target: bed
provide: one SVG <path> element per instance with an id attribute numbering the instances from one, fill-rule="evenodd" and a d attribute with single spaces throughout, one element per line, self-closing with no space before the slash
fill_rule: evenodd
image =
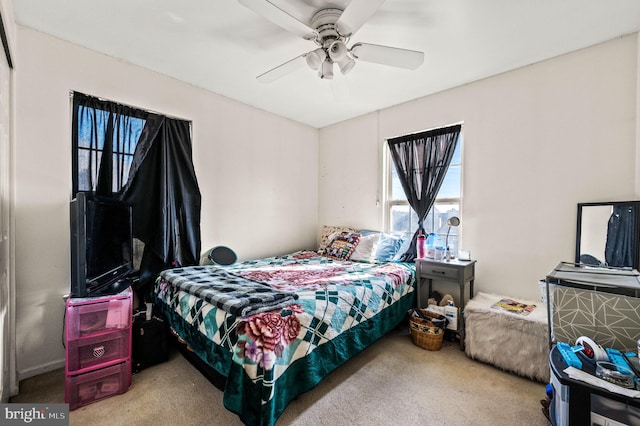
<path id="1" fill-rule="evenodd" d="M 273 425 L 292 399 L 314 387 L 331 372 L 401 323 L 414 302 L 415 265 L 395 261 L 369 262 L 342 260 L 312 251 L 299 251 L 286 255 L 242 262 L 229 266 L 197 266 L 164 271 L 157 280 L 152 291 L 155 303 L 167 319 L 172 329 L 202 361 L 225 378 L 223 402 L 227 409 L 237 414 L 245 424 Z M 244 288 L 251 288 L 249 297 L 233 297 Z M 212 280 L 222 290 L 207 295 Z"/>

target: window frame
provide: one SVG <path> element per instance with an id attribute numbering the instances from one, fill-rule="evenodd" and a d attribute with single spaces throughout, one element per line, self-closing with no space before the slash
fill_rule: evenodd
<path id="1" fill-rule="evenodd" d="M 95 110 L 103 111 L 109 114 L 109 107 L 112 105 L 121 107 L 127 110 L 127 114 L 121 114 L 135 119 L 147 121 L 149 111 L 136 107 L 78 92 L 70 92 L 70 96 L 72 144 L 72 197 L 79 192 L 92 192 L 94 189 L 80 189 L 80 164 L 81 152 L 88 152 L 89 157 L 93 156 L 96 161 L 96 171 L 99 166 L 99 162 L 104 151 L 104 145 L 101 149 L 90 147 L 80 146 L 77 121 L 78 119 L 78 112 L 74 101 L 76 96 L 88 98 L 93 98 L 103 108 L 89 107 Z M 112 155 L 119 157 L 129 157 L 127 164 L 130 166 L 133 160 L 135 150 L 135 146 L 139 142 L 138 138 L 130 153 L 119 150 L 120 144 L 116 144 L 118 148 L 112 148 Z M 128 167 L 126 171 L 121 177 L 126 184 L 129 171 Z M 118 163 L 117 172 L 122 172 Z M 113 195 L 118 191 L 112 191 Z M 144 128 L 144 122 L 142 127 Z"/>

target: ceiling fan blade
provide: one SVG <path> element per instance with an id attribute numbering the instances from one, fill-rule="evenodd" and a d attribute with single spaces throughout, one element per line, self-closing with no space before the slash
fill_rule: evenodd
<path id="1" fill-rule="evenodd" d="M 278 66 L 256 77 L 260 82 L 266 83 L 270 83 L 298 69 L 306 66 L 306 58 L 307 52 Z"/>
<path id="2" fill-rule="evenodd" d="M 301 22 L 274 4 L 266 0 L 238 0 L 239 3 L 248 8 L 279 26 L 304 38 L 304 39 L 313 40 L 318 36 L 317 32 L 305 24 Z"/>
<path id="3" fill-rule="evenodd" d="M 352 46 L 350 51 L 355 58 L 364 61 L 413 70 L 418 68 L 424 61 L 424 52 L 366 43 L 357 43 Z"/>
<path id="4" fill-rule="evenodd" d="M 344 36 L 348 37 L 355 33 L 379 8 L 385 0 L 352 0 L 347 6 L 336 23 L 339 33 Z"/>

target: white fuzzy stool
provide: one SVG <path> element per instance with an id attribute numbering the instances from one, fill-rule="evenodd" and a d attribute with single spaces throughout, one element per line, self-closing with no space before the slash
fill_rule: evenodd
<path id="1" fill-rule="evenodd" d="M 470 358 L 485 362 L 507 371 L 545 383 L 550 381 L 548 334 L 548 323 L 546 306 L 541 303 L 520 299 L 510 298 L 516 301 L 529 305 L 536 305 L 535 309 L 527 315 L 516 314 L 492 307 L 497 301 L 508 297 L 479 292 L 474 298 L 467 303 L 464 310 L 465 324 L 465 352 Z"/>

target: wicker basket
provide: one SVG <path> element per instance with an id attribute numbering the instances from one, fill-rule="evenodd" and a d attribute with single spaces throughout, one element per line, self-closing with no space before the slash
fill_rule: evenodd
<path id="1" fill-rule="evenodd" d="M 440 326 L 436 325 L 432 321 L 415 316 L 413 308 L 408 311 L 410 321 L 409 326 L 413 343 L 421 348 L 433 351 L 441 350 L 444 336 L 444 328 L 446 325 L 446 319 L 441 315 L 427 311 L 426 309 L 420 309 L 420 312 L 426 317 L 436 320 L 442 325 Z"/>

